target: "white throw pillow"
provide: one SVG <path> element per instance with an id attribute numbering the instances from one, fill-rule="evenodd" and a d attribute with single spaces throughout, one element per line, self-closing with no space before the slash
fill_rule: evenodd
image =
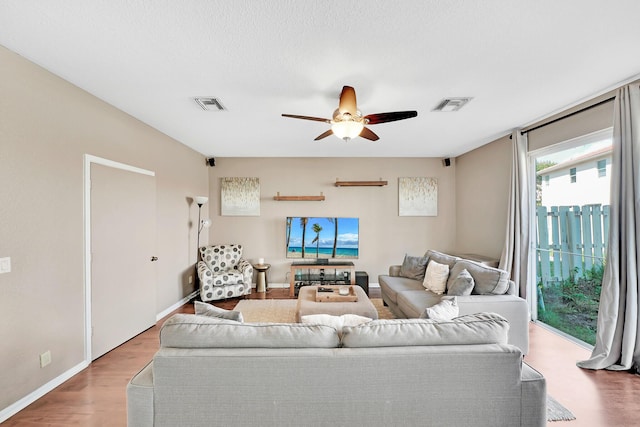
<path id="1" fill-rule="evenodd" d="M 332 327 L 341 332 L 343 326 L 356 326 L 373 320 L 367 317 L 351 314 L 346 314 L 339 316 L 335 316 L 327 314 L 314 314 L 312 315 L 306 315 L 301 317 L 301 323 L 308 324 L 318 324 Z"/>
<path id="2" fill-rule="evenodd" d="M 459 313 L 459 309 L 456 297 L 444 299 L 437 304 L 431 307 L 426 308 L 423 317 L 429 319 L 437 321 L 449 321 L 456 317 L 458 317 Z"/>
<path id="3" fill-rule="evenodd" d="M 449 275 L 449 266 L 445 264 L 441 264 L 432 260 L 428 263 L 423 284 L 426 289 L 436 294 L 443 294 L 446 289 L 447 280 Z"/>

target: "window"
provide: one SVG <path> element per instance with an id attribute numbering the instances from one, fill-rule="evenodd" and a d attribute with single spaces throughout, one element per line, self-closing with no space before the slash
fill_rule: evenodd
<path id="1" fill-rule="evenodd" d="M 532 215 L 535 219 L 536 250 L 532 252 L 532 262 L 535 267 L 536 296 L 532 298 L 531 314 L 534 319 L 590 345 L 594 345 L 597 314 L 608 239 L 610 204 L 610 173 L 599 179 L 594 170 L 597 168 L 599 174 L 606 173 L 606 167 L 611 168 L 611 130 L 601 132 L 555 145 L 530 154 L 536 174 L 536 205 Z M 577 183 L 577 167 L 581 166 L 581 180 Z M 549 179 L 552 172 L 559 178 Z M 552 171 L 543 172 L 552 166 Z"/>
<path id="2" fill-rule="evenodd" d="M 602 159 L 604 160 L 600 160 L 597 162 L 598 176 L 599 177 L 606 177 L 606 166 L 607 162 L 606 159 Z"/>

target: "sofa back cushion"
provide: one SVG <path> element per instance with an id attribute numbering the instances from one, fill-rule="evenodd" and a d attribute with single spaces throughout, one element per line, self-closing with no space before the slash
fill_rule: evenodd
<path id="1" fill-rule="evenodd" d="M 448 288 L 453 286 L 455 280 L 460 273 L 466 269 L 472 277 L 475 283 L 472 293 L 474 294 L 487 295 L 492 294 L 497 295 L 501 295 L 506 293 L 509 287 L 509 280 L 508 273 L 503 270 L 486 266 L 482 264 L 467 260 L 458 260 L 451 269 L 447 285 Z"/>
<path id="2" fill-rule="evenodd" d="M 292 323 L 241 323 L 224 319 L 187 314 L 175 314 L 164 323 L 160 332 L 160 347 L 189 348 L 335 348 L 339 346 L 339 337 L 336 329 L 327 326 Z"/>
<path id="3" fill-rule="evenodd" d="M 461 259 L 461 258 L 443 253 L 433 250 L 429 250 L 425 253 L 425 257 L 430 261 L 432 260 L 438 263 L 448 265 L 450 269 L 452 268 L 457 261 Z"/>
<path id="4" fill-rule="evenodd" d="M 410 319 L 376 320 L 357 326 L 343 328 L 342 341 L 343 347 L 383 347 L 406 346 L 454 345 L 477 344 L 506 344 L 509 327 L 508 321 L 503 317 L 495 313 L 478 313 L 458 317 L 450 321 L 440 322 L 428 319 Z"/>

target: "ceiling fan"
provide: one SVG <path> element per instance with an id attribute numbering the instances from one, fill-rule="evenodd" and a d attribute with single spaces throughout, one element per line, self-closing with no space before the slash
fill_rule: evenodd
<path id="1" fill-rule="evenodd" d="M 306 116 L 287 114 L 281 114 L 285 117 L 324 122 L 331 124 L 331 128 L 314 139 L 316 141 L 320 140 L 328 136 L 333 134 L 342 139 L 347 141 L 358 136 L 373 141 L 377 141 L 380 137 L 364 126 L 401 120 L 416 117 L 418 111 L 406 111 L 379 113 L 363 116 L 357 108 L 355 91 L 353 87 L 348 86 L 344 86 L 340 95 L 339 104 L 338 108 L 334 111 L 332 119 L 321 118 Z"/>

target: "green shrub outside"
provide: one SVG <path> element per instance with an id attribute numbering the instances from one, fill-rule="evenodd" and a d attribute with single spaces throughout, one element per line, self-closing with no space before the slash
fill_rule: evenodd
<path id="1" fill-rule="evenodd" d="M 576 278 L 576 271 L 573 272 L 569 278 L 559 283 L 542 285 L 542 281 L 538 283 L 538 320 L 585 342 L 594 345 L 595 339 L 597 318 L 604 266 L 599 265 L 585 271 L 582 276 Z"/>

